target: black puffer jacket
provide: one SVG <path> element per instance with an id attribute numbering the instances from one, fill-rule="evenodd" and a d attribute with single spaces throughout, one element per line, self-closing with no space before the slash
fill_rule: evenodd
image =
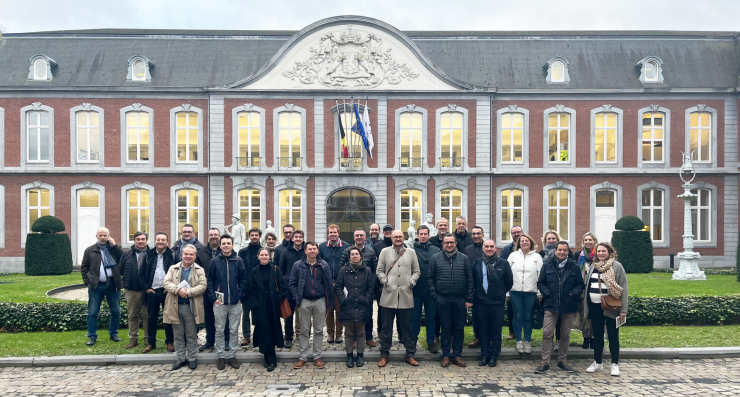
<path id="1" fill-rule="evenodd" d="M 373 248 L 376 254 L 376 258 L 380 256 L 380 254 L 384 248 L 390 247 L 394 244 L 392 244 L 392 239 L 390 238 L 384 238 L 378 242 L 373 244 Z"/>
<path id="2" fill-rule="evenodd" d="M 381 287 L 379 281 L 377 278 L 376 274 L 378 259 L 374 250 L 373 247 L 366 242 L 362 250 L 362 263 L 370 269 L 372 273 L 375 278 L 374 283 L 374 289 L 380 289 Z M 342 267 L 346 266 L 349 262 L 349 250 L 356 245 L 352 245 L 345 250 L 344 251 L 340 260 L 340 266 Z"/>
<path id="3" fill-rule="evenodd" d="M 138 277 L 139 267 L 135 248 L 132 247 L 122 255 L 120 260 L 121 268 L 121 272 L 123 280 L 123 286 L 126 290 L 135 291 L 143 291 L 143 286 L 139 281 Z M 141 267 L 145 267 L 147 262 L 146 258 L 148 247 L 146 247 L 144 253 L 145 257 Z"/>
<path id="4" fill-rule="evenodd" d="M 431 257 L 441 252 L 440 249 L 433 245 L 431 242 L 421 243 L 416 239 L 413 249 L 416 254 L 420 269 L 420 276 L 416 285 L 412 288 L 414 296 L 426 296 L 427 294 L 428 264 Z"/>
<path id="5" fill-rule="evenodd" d="M 279 268 L 284 275 L 289 278 L 292 272 L 293 267 L 296 262 L 303 260 L 306 258 L 304 250 L 305 246 L 304 242 L 300 250 L 296 250 L 293 244 L 289 245 L 287 249 L 283 250 L 280 256 L 280 262 L 278 265 Z M 289 299 L 293 296 L 291 295 Z"/>
<path id="6" fill-rule="evenodd" d="M 338 319 L 341 322 L 370 322 L 372 313 L 369 309 L 369 304 L 372 300 L 374 296 L 374 291 L 375 277 L 369 268 L 363 264 L 356 272 L 351 265 L 347 265 L 341 268 L 335 283 L 334 291 L 339 300 L 340 308 Z M 346 298 L 344 291 L 345 287 L 347 291 Z"/>
<path id="7" fill-rule="evenodd" d="M 466 229 L 464 234 L 459 234 L 455 229 L 454 235 L 456 239 L 457 245 L 457 249 L 463 253 L 467 247 L 473 244 L 472 235 Z"/>
<path id="8" fill-rule="evenodd" d="M 427 294 L 435 298 L 438 295 L 448 297 L 464 297 L 467 303 L 473 303 L 474 295 L 474 284 L 472 270 L 468 257 L 464 254 L 458 251 L 451 259 L 447 259 L 445 250 L 432 256 L 429 262 L 429 274 L 427 282 Z"/>
<path id="9" fill-rule="evenodd" d="M 558 258 L 552 255 L 543 265 L 538 281 L 537 286 L 543 297 L 543 306 L 545 311 L 558 312 L 561 314 L 576 313 L 578 310 L 579 299 L 584 289 L 584 284 L 580 269 L 576 262 L 568 258 L 562 272 L 558 269 Z"/>
<path id="10" fill-rule="evenodd" d="M 183 239 L 178 239 L 173 245 L 171 249 L 172 255 L 173 255 L 174 263 L 179 263 L 182 261 L 181 254 L 181 248 L 185 245 L 182 240 Z M 200 249 L 205 247 L 205 245 L 196 239 L 193 244 L 196 249 L 196 253 Z"/>
<path id="11" fill-rule="evenodd" d="M 482 249 L 483 241 L 479 244 L 474 242 L 470 245 L 463 251 L 468 257 L 471 264 L 472 264 L 483 258 L 484 254 Z"/>

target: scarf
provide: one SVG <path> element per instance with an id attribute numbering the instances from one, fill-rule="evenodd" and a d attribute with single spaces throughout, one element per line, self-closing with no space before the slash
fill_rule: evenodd
<path id="1" fill-rule="evenodd" d="M 566 264 L 568 259 L 567 260 L 567 256 L 566 259 L 561 262 L 558 263 L 558 267 L 559 269 L 563 269 L 564 268 Z"/>
<path id="2" fill-rule="evenodd" d="M 614 258 L 610 258 L 606 261 L 602 261 L 594 262 L 595 269 L 598 269 L 600 276 L 602 280 L 607 286 L 609 295 L 617 299 L 620 299 L 623 288 L 616 282 L 613 267 Z"/>
<path id="3" fill-rule="evenodd" d="M 140 268 L 144 262 L 146 258 L 146 255 L 141 255 L 146 253 L 147 252 L 147 248 L 142 249 L 140 250 L 134 246 L 134 247 L 131 248 L 134 250 L 135 255 L 138 254 L 137 265 L 138 268 Z M 102 254 L 102 249 L 101 252 Z"/>
<path id="4" fill-rule="evenodd" d="M 108 244 L 102 245 L 100 243 L 96 243 L 101 253 L 102 263 L 106 271 L 106 279 L 109 275 L 107 270 L 113 268 L 116 264 L 108 250 Z"/>
<path id="5" fill-rule="evenodd" d="M 361 261 L 357 263 L 349 262 L 349 263 L 352 269 L 356 272 L 362 267 L 362 261 Z"/>
<path id="6" fill-rule="evenodd" d="M 195 245 L 195 243 L 197 240 L 197 238 L 193 237 L 194 238 L 188 241 L 187 241 L 181 238 L 181 246 L 183 246 L 187 244 L 190 244 Z"/>
<path id="7" fill-rule="evenodd" d="M 266 246 L 264 248 L 268 250 L 270 258 L 270 261 L 273 261 L 274 257 L 274 255 L 276 247 L 272 247 Z"/>
<path id="8" fill-rule="evenodd" d="M 457 248 L 456 248 L 451 252 L 444 251 L 447 258 L 447 259 L 452 260 L 454 257 L 458 252 Z"/>
<path id="9" fill-rule="evenodd" d="M 591 253 L 587 254 L 586 253 L 587 248 L 586 250 L 585 246 L 584 248 L 581 252 L 578 259 L 578 264 L 581 271 L 582 273 L 584 270 L 585 264 L 588 263 L 592 263 L 595 256 L 595 249 L 593 249 Z"/>
<path id="10" fill-rule="evenodd" d="M 543 247 L 544 259 L 547 259 L 550 255 L 554 254 L 557 244 L 558 243 L 550 243 L 552 244 L 547 244 Z"/>
<path id="11" fill-rule="evenodd" d="M 498 256 L 495 252 L 491 257 L 487 257 L 485 256 L 482 258 L 483 262 L 487 265 L 492 265 L 490 266 L 495 267 L 495 264 L 498 259 Z"/>

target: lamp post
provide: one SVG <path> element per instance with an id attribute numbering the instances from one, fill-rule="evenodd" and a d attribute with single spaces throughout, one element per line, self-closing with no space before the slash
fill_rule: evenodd
<path id="1" fill-rule="evenodd" d="M 705 273 L 699 269 L 698 261 L 701 256 L 698 252 L 694 252 L 693 235 L 691 213 L 691 200 L 697 198 L 696 194 L 691 193 L 691 183 L 695 177 L 695 171 L 692 160 L 692 153 L 682 153 L 683 157 L 683 163 L 680 172 L 680 176 L 683 182 L 684 193 L 677 197 L 684 200 L 684 223 L 683 244 L 684 251 L 677 254 L 680 261 L 680 266 L 678 271 L 673 273 L 673 280 L 706 280 Z"/>

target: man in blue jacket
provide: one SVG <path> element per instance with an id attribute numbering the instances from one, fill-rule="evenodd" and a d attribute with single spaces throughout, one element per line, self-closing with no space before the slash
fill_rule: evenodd
<path id="1" fill-rule="evenodd" d="M 343 252 L 351 245 L 339 239 L 340 233 L 339 226 L 332 224 L 327 227 L 328 236 L 328 240 L 320 245 L 319 250 L 319 258 L 328 264 L 331 271 L 332 282 L 335 283 L 341 268 L 341 260 Z M 337 296 L 334 296 L 335 306 L 327 311 L 326 325 L 328 335 L 327 340 L 328 343 L 342 343 L 343 324 L 338 320 L 339 312 L 339 306 Z"/>
<path id="2" fill-rule="evenodd" d="M 218 358 L 217 368 L 222 371 L 225 367 L 226 359 L 224 341 L 224 330 L 227 317 L 229 322 L 230 330 L 230 336 L 229 365 L 236 369 L 240 366 L 236 358 L 236 354 L 239 342 L 237 336 L 242 313 L 242 307 L 239 299 L 244 296 L 246 292 L 247 275 L 243 262 L 233 250 L 233 238 L 228 235 L 222 235 L 220 239 L 221 254 L 211 260 L 208 271 L 207 280 L 207 291 L 208 301 L 213 302 L 213 308 L 215 320 L 216 338 L 216 350 Z M 223 294 L 222 300 L 218 299 Z"/>
<path id="3" fill-rule="evenodd" d="M 577 313 L 579 300 L 584 288 L 584 282 L 578 265 L 574 260 L 568 258 L 569 248 L 568 243 L 564 241 L 559 241 L 556 246 L 555 255 L 549 258 L 543 265 L 537 285 L 539 290 L 543 296 L 543 304 L 545 313 L 543 325 L 542 363 L 534 372 L 543 373 L 549 369 L 550 360 L 554 330 L 559 319 L 561 323 L 561 337 L 559 342 L 558 359 L 558 367 L 567 372 L 575 372 L 567 363 L 567 357 L 570 338 L 570 332 L 573 321 Z"/>

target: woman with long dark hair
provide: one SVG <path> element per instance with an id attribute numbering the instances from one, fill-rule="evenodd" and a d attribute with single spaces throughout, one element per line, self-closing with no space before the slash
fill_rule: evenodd
<path id="1" fill-rule="evenodd" d="M 587 278 L 587 271 L 591 266 L 596 256 L 596 247 L 598 244 L 598 240 L 595 235 L 591 231 L 584 233 L 582 240 L 582 249 L 577 255 L 575 259 L 580 269 L 586 288 L 584 288 L 585 294 L 587 294 L 589 281 Z M 593 336 L 591 322 L 584 314 L 585 307 L 585 303 L 582 303 L 579 307 L 578 315 L 580 319 L 580 329 L 581 329 L 584 341 L 582 347 L 584 349 L 593 348 Z"/>

